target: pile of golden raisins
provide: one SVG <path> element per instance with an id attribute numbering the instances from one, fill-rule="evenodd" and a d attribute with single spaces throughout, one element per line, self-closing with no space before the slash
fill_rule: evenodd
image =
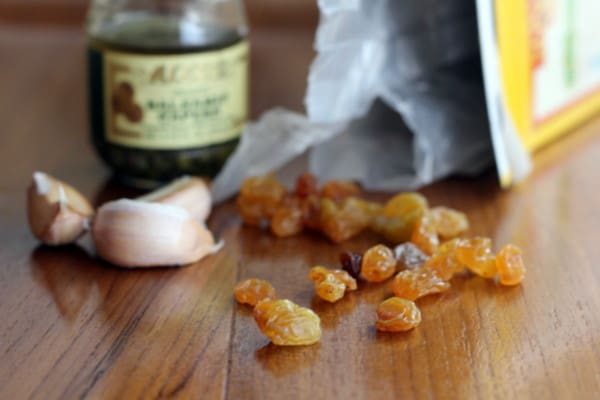
<path id="1" fill-rule="evenodd" d="M 336 243 L 351 238 L 370 226 L 371 222 L 381 207 L 379 204 L 360 199 L 361 190 L 355 183 L 343 181 L 329 181 L 319 188 L 315 176 L 306 173 L 298 177 L 294 190 L 290 192 L 272 175 L 248 178 L 242 184 L 237 201 L 237 206 L 244 223 L 254 226 L 268 226 L 273 234 L 280 237 L 297 235 L 305 230 L 321 232 Z"/>
<path id="2" fill-rule="evenodd" d="M 360 254 L 346 251 L 340 255 L 341 269 L 328 269 L 317 265 L 309 271 L 309 279 L 314 282 L 317 296 L 332 303 L 342 299 L 346 292 L 357 290 L 357 280 L 372 282 L 383 282 L 393 277 L 392 286 L 394 296 L 380 303 L 376 311 L 376 328 L 381 331 L 396 332 L 410 330 L 421 323 L 421 313 L 415 302 L 419 298 L 449 290 L 452 277 L 467 270 L 486 279 L 493 279 L 503 285 L 518 285 L 526 275 L 520 248 L 511 244 L 505 245 L 496 255 L 492 251 L 491 239 L 482 237 L 464 238 L 457 237 L 468 229 L 469 223 L 465 214 L 446 207 L 429 207 L 426 199 L 418 193 L 400 193 L 382 205 L 357 198 L 361 191 L 354 183 L 335 181 L 328 182 L 319 190 L 313 175 L 305 174 L 298 178 L 294 194 L 287 193 L 284 187 L 271 176 L 252 178 L 245 181 L 237 202 L 244 221 L 253 225 L 268 223 L 272 232 L 279 236 L 298 234 L 304 229 L 319 230 L 335 242 L 345 240 L 368 228 L 380 234 L 388 241 L 397 245 L 393 249 L 379 243 Z M 255 306 L 254 317 L 260 330 L 277 345 L 299 345 L 315 343 L 321 336 L 319 317 L 309 309 L 301 307 L 288 300 L 276 300 L 275 290 L 268 282 L 250 278 L 238 284 L 234 291 L 237 301 Z"/>
<path id="3" fill-rule="evenodd" d="M 390 278 L 395 274 L 392 283 L 393 297 L 382 302 L 377 309 L 376 329 L 389 332 L 405 331 L 416 327 L 421 321 L 421 313 L 414 302 L 422 297 L 443 292 L 450 288 L 450 281 L 453 276 L 466 270 L 487 279 L 493 279 L 504 285 L 515 285 L 520 283 L 525 275 L 525 269 L 520 249 L 512 244 L 505 245 L 495 256 L 491 250 L 491 239 L 476 237 L 466 239 L 456 238 L 439 245 L 431 255 L 427 255 L 418 245 L 419 241 L 406 242 L 397 246 L 393 250 L 381 244 L 371 247 L 362 256 L 355 253 L 342 253 L 340 260 L 344 269 L 350 274 L 371 282 L 381 282 Z"/>

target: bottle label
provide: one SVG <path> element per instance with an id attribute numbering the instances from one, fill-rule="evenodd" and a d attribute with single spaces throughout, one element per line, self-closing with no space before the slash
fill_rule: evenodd
<path id="1" fill-rule="evenodd" d="M 144 149 L 178 149 L 205 146 L 225 142 L 239 136 L 247 118 L 248 43 L 243 41 L 231 46 L 213 51 L 170 55 L 135 54 L 109 50 L 103 53 L 105 117 L 106 139 L 113 144 Z"/>

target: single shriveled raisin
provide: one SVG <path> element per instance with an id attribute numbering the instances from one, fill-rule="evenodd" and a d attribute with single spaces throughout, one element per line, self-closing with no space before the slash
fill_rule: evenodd
<path id="1" fill-rule="evenodd" d="M 256 177 L 250 177 L 243 182 L 240 190 L 240 194 L 237 199 L 237 203 L 238 209 L 245 223 L 252 225 L 259 225 L 270 218 L 284 198 L 286 191 L 285 187 L 271 175 Z"/>
<path id="2" fill-rule="evenodd" d="M 350 252 L 344 252 L 340 254 L 340 262 L 342 266 L 343 270 L 349 273 L 349 275 L 355 279 L 359 279 L 362 261 L 362 255 L 358 253 Z"/>
<path id="3" fill-rule="evenodd" d="M 406 218 L 392 217 L 388 217 L 378 214 L 372 218 L 370 225 L 371 230 L 381 235 L 388 241 L 394 244 L 402 243 L 410 240 L 411 235 L 418 219 L 418 215 L 414 214 Z"/>
<path id="4" fill-rule="evenodd" d="M 344 296 L 346 289 L 345 285 L 331 274 L 328 274 L 324 279 L 315 283 L 315 290 L 317 294 L 320 298 L 329 302 L 333 303 L 339 300 Z"/>
<path id="5" fill-rule="evenodd" d="M 346 287 L 346 291 L 353 291 L 357 289 L 357 284 L 356 279 L 352 277 L 349 273 L 343 270 L 335 269 L 329 271 L 339 280 L 344 283 Z"/>
<path id="6" fill-rule="evenodd" d="M 451 279 L 453 275 L 464 270 L 464 266 L 456 257 L 456 251 L 460 242 L 460 239 L 453 239 L 453 240 L 446 242 L 439 246 L 438 250 L 424 263 L 424 268 L 429 268 L 435 270 L 440 277 L 446 281 Z"/>
<path id="7" fill-rule="evenodd" d="M 434 225 L 432 220 L 428 214 L 424 214 L 417 222 L 412 234 L 410 241 L 425 253 L 429 255 L 433 254 L 437 249 L 439 245 L 439 239 Z"/>
<path id="8" fill-rule="evenodd" d="M 409 270 L 421 268 L 428 259 L 429 257 L 411 242 L 408 242 L 398 245 L 394 248 L 394 254 L 396 259 L 398 263 L 397 266 L 398 268 L 409 269 Z"/>
<path id="9" fill-rule="evenodd" d="M 325 279 L 326 277 L 330 272 L 327 268 L 320 266 L 315 266 L 310 269 L 309 274 L 309 280 L 317 282 Z"/>
<path id="10" fill-rule="evenodd" d="M 318 185 L 317 178 L 313 175 L 309 173 L 303 173 L 297 177 L 296 183 L 295 190 L 296 195 L 301 198 L 305 198 L 312 195 L 318 195 Z"/>
<path id="11" fill-rule="evenodd" d="M 320 340 L 321 334 L 320 318 L 311 310 L 297 305 L 289 300 L 262 300 L 254 307 L 254 317 L 257 324 L 262 333 L 270 339 L 275 345 L 309 345 L 315 343 Z"/>
<path id="12" fill-rule="evenodd" d="M 264 176 L 250 177 L 243 182 L 240 190 L 240 196 L 243 198 L 261 203 L 267 208 L 271 208 L 274 209 L 283 199 L 286 193 L 286 188 L 272 175 L 266 175 Z"/>
<path id="13" fill-rule="evenodd" d="M 385 245 L 379 244 L 368 249 L 363 255 L 361 270 L 361 277 L 365 280 L 372 282 L 381 282 L 391 277 L 396 272 L 396 260 L 393 251 Z"/>
<path id="14" fill-rule="evenodd" d="M 318 296 L 323 299 L 330 302 L 335 302 L 341 299 L 346 291 L 356 290 L 357 287 L 356 282 L 346 271 L 340 270 L 330 270 L 320 266 L 316 266 L 310 269 L 309 278 L 310 279 L 315 282 L 315 289 Z"/>
<path id="15" fill-rule="evenodd" d="M 377 315 L 376 328 L 381 331 L 394 332 L 400 332 L 412 329 L 419 325 L 421 321 L 421 312 L 413 301 L 397 297 L 392 297 L 380 303 L 377 309 Z"/>
<path id="16" fill-rule="evenodd" d="M 407 270 L 399 272 L 394 279 L 392 288 L 395 296 L 413 301 L 421 297 L 428 295 L 442 292 L 450 288 L 450 284 L 437 275 L 437 274 L 434 270 L 427 268 L 423 268 L 415 270 Z"/>
<path id="17" fill-rule="evenodd" d="M 418 214 L 418 218 L 428 210 L 428 204 L 426 198 L 418 193 L 414 192 L 399 193 L 388 201 L 383 208 L 382 215 L 389 217 L 395 217 L 404 218 L 407 216 L 414 214 Z"/>
<path id="18" fill-rule="evenodd" d="M 256 201 L 252 201 L 245 199 L 240 196 L 237 198 L 236 203 L 238 211 L 244 222 L 244 223 L 248 225 L 259 226 L 268 221 L 269 216 L 265 210 L 263 204 Z"/>
<path id="19" fill-rule="evenodd" d="M 478 237 L 459 240 L 456 249 L 455 255 L 457 260 L 468 268 L 472 272 L 482 277 L 490 279 L 495 277 L 497 272 L 495 257 L 491 250 L 491 242 L 490 238 Z"/>
<path id="20" fill-rule="evenodd" d="M 387 202 L 380 212 L 371 220 L 371 229 L 385 237 L 389 241 L 396 244 L 409 241 L 419 219 L 427 212 L 428 206 L 426 199 L 421 195 L 417 193 L 402 193 L 395 196 Z"/>
<path id="21" fill-rule="evenodd" d="M 301 232 L 303 228 L 302 210 L 296 207 L 280 206 L 275 212 L 270 221 L 270 226 L 272 233 L 279 237 L 293 236 Z"/>
<path id="22" fill-rule="evenodd" d="M 526 271 L 522 257 L 522 252 L 520 248 L 511 244 L 507 244 L 499 251 L 496 257 L 496 264 L 499 281 L 502 285 L 518 285 L 524 278 Z"/>
<path id="23" fill-rule="evenodd" d="M 356 197 L 350 197 L 347 202 L 353 203 L 353 206 L 360 209 L 364 212 L 372 217 L 372 218 L 378 215 L 381 211 L 383 207 L 380 203 L 369 201 Z"/>
<path id="24" fill-rule="evenodd" d="M 461 212 L 447 207 L 440 206 L 431 209 L 430 213 L 436 230 L 439 236 L 445 239 L 449 239 L 455 237 L 468 230 L 469 224 L 467 216 Z"/>
<path id="25" fill-rule="evenodd" d="M 272 285 L 268 281 L 251 278 L 240 282 L 234 287 L 234 296 L 239 303 L 248 304 L 252 306 L 256 305 L 260 301 L 266 299 L 276 299 L 276 292 Z"/>
<path id="26" fill-rule="evenodd" d="M 353 197 L 357 196 L 361 194 L 361 189 L 356 183 L 348 181 L 339 181 L 333 180 L 325 183 L 321 189 L 321 197 L 327 198 L 337 202 L 341 201 L 348 197 Z"/>
<path id="27" fill-rule="evenodd" d="M 260 190 L 267 190 L 270 192 L 275 188 L 283 194 L 285 193 L 285 188 L 277 179 L 273 174 L 264 174 L 266 175 L 252 176 L 247 178 L 242 182 L 240 190 L 240 194 L 246 196 L 261 196 L 265 194 L 260 192 Z"/>
<path id="28" fill-rule="evenodd" d="M 328 238 L 337 243 L 348 239 L 356 235 L 369 226 L 371 216 L 368 211 L 362 208 L 360 203 L 351 198 L 347 198 L 343 202 L 339 204 L 328 198 L 322 198 L 321 203 L 320 226 L 322 231 Z"/>

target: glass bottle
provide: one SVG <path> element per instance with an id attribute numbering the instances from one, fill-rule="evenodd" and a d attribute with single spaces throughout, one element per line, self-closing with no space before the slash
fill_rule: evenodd
<path id="1" fill-rule="evenodd" d="M 184 174 L 214 176 L 235 148 L 247 118 L 248 58 L 247 30 L 242 0 L 94 0 L 90 6 L 87 25 L 90 122 L 93 142 L 102 159 L 113 169 L 120 180 L 139 187 L 152 187 Z"/>

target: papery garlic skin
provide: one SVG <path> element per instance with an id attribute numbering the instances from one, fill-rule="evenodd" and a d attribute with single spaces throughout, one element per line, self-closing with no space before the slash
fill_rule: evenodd
<path id="1" fill-rule="evenodd" d="M 60 245 L 72 243 L 76 240 L 86 231 L 94 211 L 89 201 L 78 191 L 68 184 L 41 172 L 35 172 L 27 193 L 27 207 L 29 226 L 34 236 L 47 245 Z"/>
<path id="2" fill-rule="evenodd" d="M 113 264 L 124 267 L 146 267 L 182 265 L 192 263 L 213 252 L 215 247 L 215 242 L 212 234 L 204 225 L 196 220 L 183 208 L 168 204 L 146 202 L 137 200 L 122 199 L 104 204 L 98 209 L 92 228 L 92 234 L 97 254 L 102 258 Z"/>
<path id="3" fill-rule="evenodd" d="M 211 211 L 212 203 L 210 191 L 204 180 L 196 177 L 184 176 L 157 190 L 138 198 L 141 201 L 154 202 L 179 206 L 187 210 L 191 216 L 201 221 L 205 221 L 208 217 Z"/>

